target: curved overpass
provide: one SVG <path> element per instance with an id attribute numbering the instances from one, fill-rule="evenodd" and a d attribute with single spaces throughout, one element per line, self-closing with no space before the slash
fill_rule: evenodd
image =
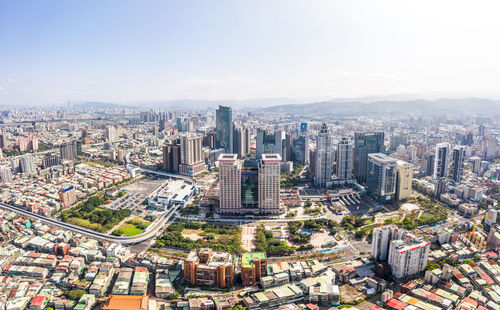
<path id="1" fill-rule="evenodd" d="M 104 233 L 102 233 L 86 228 L 61 221 L 35 213 L 13 206 L 4 203 L 0 203 L 0 208 L 7 210 L 32 219 L 40 221 L 47 224 L 91 237 L 96 239 L 124 244 L 133 244 L 142 242 L 156 236 L 159 230 L 173 215 L 178 208 L 178 206 L 172 208 L 154 223 L 148 227 L 145 231 L 138 235 L 134 236 L 116 236 Z"/>

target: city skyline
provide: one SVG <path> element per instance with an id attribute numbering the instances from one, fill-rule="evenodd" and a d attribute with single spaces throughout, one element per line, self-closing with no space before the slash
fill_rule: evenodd
<path id="1" fill-rule="evenodd" d="M 404 3 L 396 1 L 374 1 L 348 2 L 322 1 L 311 3 L 292 1 L 237 3 L 226 2 L 192 3 L 159 2 L 137 3 L 128 0 L 120 3 L 93 2 L 87 3 L 52 1 L 40 3 L 35 1 L 15 2 L 2 1 L 0 7 L 0 38 L 6 48 L 0 50 L 0 103 L 4 105 L 59 105 L 67 102 L 100 101 L 117 103 L 175 99 L 238 100 L 257 98 L 286 98 L 306 102 L 336 98 L 400 95 L 420 98 L 453 97 L 471 97 L 500 98 L 495 82 L 500 76 L 500 65 L 495 60 L 500 48 L 496 29 L 500 26 L 495 14 L 500 4 L 492 1 L 482 1 L 479 5 L 460 1 Z"/>

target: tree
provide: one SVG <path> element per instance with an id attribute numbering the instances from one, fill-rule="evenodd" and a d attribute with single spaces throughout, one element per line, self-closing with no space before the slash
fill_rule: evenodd
<path id="1" fill-rule="evenodd" d="M 233 307 L 232 310 L 245 310 L 248 308 L 241 305 L 237 305 Z"/>
<path id="2" fill-rule="evenodd" d="M 74 300 L 79 300 L 86 292 L 85 290 L 79 289 L 73 289 L 75 290 L 67 291 L 63 294 L 69 299 Z"/>

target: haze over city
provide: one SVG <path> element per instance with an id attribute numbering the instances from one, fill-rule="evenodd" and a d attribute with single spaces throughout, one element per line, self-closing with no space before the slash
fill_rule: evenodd
<path id="1" fill-rule="evenodd" d="M 443 97 L 468 97 L 499 98 L 500 65 L 496 58 L 500 52 L 500 22 L 496 14 L 500 8 L 498 1 L 389 1 L 174 1 L 84 1 L 1 1 L 0 9 L 0 105 L 57 105 L 72 102 L 96 101 L 118 103 L 181 99 L 221 100 L 226 99 L 290 98 L 279 103 L 310 102 L 338 98 L 353 98 L 371 96 L 403 95 L 395 98 L 428 99 Z"/>

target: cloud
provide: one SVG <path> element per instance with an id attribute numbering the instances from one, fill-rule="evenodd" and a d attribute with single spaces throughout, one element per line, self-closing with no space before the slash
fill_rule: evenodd
<path id="1" fill-rule="evenodd" d="M 7 81 L 9 83 L 17 83 L 21 82 L 21 80 L 13 78 L 8 78 Z"/>
<path id="2" fill-rule="evenodd" d="M 4 87 L 0 86 L 0 91 L 4 91 L 6 89 Z"/>

